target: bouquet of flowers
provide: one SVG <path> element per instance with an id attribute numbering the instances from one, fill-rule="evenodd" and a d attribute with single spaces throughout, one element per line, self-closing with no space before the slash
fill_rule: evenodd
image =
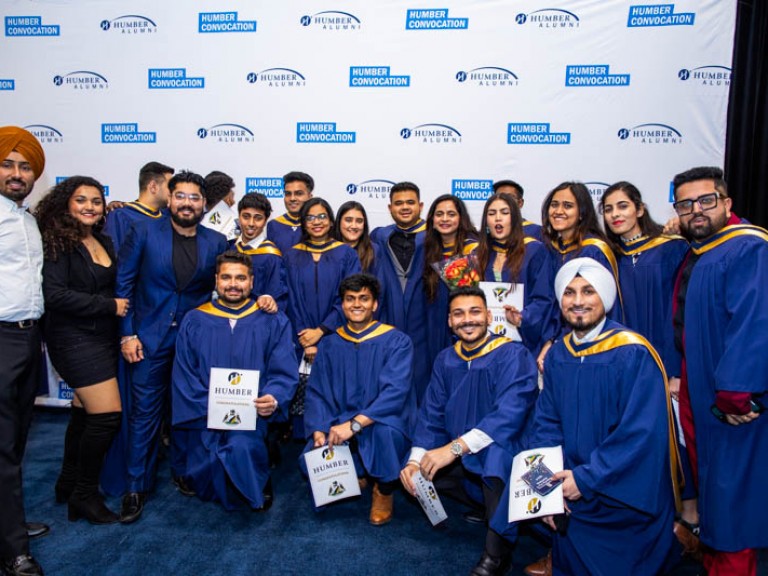
<path id="1" fill-rule="evenodd" d="M 471 286 L 477 286 L 481 279 L 477 259 L 473 253 L 468 255 L 457 255 L 436 263 L 433 263 L 432 266 L 450 290 L 460 287 Z"/>

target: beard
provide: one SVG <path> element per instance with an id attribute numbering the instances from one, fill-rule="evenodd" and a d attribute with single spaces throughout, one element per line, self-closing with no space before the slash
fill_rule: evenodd
<path id="1" fill-rule="evenodd" d="M 201 221 L 203 217 L 202 213 L 198 214 L 194 214 L 193 212 L 191 216 L 184 216 L 179 213 L 175 212 L 171 212 L 171 219 L 179 226 L 185 228 L 191 228 L 196 226 Z"/>
<path id="2" fill-rule="evenodd" d="M 698 241 L 705 240 L 721 230 L 727 223 L 728 219 L 724 211 L 722 214 L 717 214 L 710 216 L 704 212 L 702 215 L 707 222 L 694 226 L 692 222 L 693 218 L 683 225 L 681 220 L 681 229 L 685 237 L 690 240 Z"/>
<path id="3" fill-rule="evenodd" d="M 10 200 L 17 202 L 24 200 L 31 192 L 33 188 L 33 185 L 29 185 L 22 180 L 15 178 L 9 178 L 6 182 L 1 194 Z M 8 185 L 12 182 L 17 183 L 22 185 L 22 188 L 18 190 L 13 189 Z"/>
<path id="4" fill-rule="evenodd" d="M 224 292 L 220 293 L 217 291 L 219 301 L 224 304 L 231 307 L 236 307 L 244 302 L 247 298 L 247 294 L 243 291 L 234 292 L 229 295 Z"/>

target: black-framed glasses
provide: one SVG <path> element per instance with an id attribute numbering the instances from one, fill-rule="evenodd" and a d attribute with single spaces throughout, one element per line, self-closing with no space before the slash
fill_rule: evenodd
<path id="1" fill-rule="evenodd" d="M 321 213 L 319 214 L 307 215 L 305 218 L 306 222 L 312 222 L 316 220 L 318 220 L 322 222 L 326 221 L 330 217 L 325 213 Z"/>
<path id="2" fill-rule="evenodd" d="M 719 198 L 725 198 L 717 191 L 702 195 L 694 199 L 689 199 L 683 200 L 673 203 L 673 207 L 678 216 L 684 216 L 693 213 L 694 209 L 694 204 L 698 204 L 702 211 L 706 211 L 716 208 Z"/>

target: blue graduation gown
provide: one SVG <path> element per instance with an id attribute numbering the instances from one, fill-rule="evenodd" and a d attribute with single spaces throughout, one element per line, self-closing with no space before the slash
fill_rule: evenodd
<path id="1" fill-rule="evenodd" d="M 379 256 L 376 261 L 374 273 L 378 278 L 382 286 L 379 319 L 383 322 L 394 326 L 409 336 L 414 345 L 413 385 L 416 390 L 419 405 L 427 385 L 431 368 L 428 344 L 429 337 L 426 306 L 426 298 L 423 287 L 425 221 L 421 220 L 407 231 L 415 234 L 415 251 L 402 286 L 395 262 L 396 258 L 389 249 L 389 239 L 396 229 L 395 224 L 375 229 L 371 234 L 371 240 L 379 246 Z"/>
<path id="2" fill-rule="evenodd" d="M 203 305 L 187 314 L 180 328 L 172 378 L 173 426 L 188 430 L 187 474 L 199 497 L 204 500 L 220 502 L 229 510 L 246 507 L 258 508 L 264 505 L 262 492 L 269 477 L 269 466 L 265 440 L 268 422 L 285 415 L 298 383 L 297 363 L 293 349 L 289 322 L 282 313 L 268 314 L 261 312 L 254 301 L 250 301 L 242 308 L 235 310 L 213 301 Z M 257 418 L 257 431 L 227 431 L 207 429 L 207 408 L 209 380 L 212 367 L 259 370 L 259 397 L 270 393 L 278 402 L 279 410 L 270 418 Z M 232 327 L 230 320 L 237 320 Z"/>
<path id="3" fill-rule="evenodd" d="M 107 214 L 103 233 L 111 237 L 115 250 L 119 255 L 120 247 L 130 231 L 137 223 L 145 221 L 155 221 L 167 218 L 169 214 L 167 210 L 154 210 L 143 204 L 139 200 L 125 203 L 122 208 L 113 210 Z"/>
<path id="4" fill-rule="evenodd" d="M 607 320 L 602 333 L 593 341 L 577 345 L 570 334 L 553 345 L 545 360 L 544 385 L 537 403 L 528 440 L 528 448 L 562 445 L 565 469 L 572 470 L 582 498 L 568 502 L 571 513 L 566 536 L 553 535 L 553 564 L 555 574 L 626 575 L 639 576 L 660 574 L 666 567 L 675 539 L 672 531 L 675 509 L 673 475 L 678 473 L 672 417 L 661 360 L 646 340 L 615 322 Z M 504 494 L 492 523 L 495 529 L 504 530 L 508 505 L 508 493 Z"/>
<path id="5" fill-rule="evenodd" d="M 691 250 L 701 255 L 692 270 L 685 301 L 685 352 L 690 400 L 694 418 L 698 467 L 699 506 L 702 542 L 721 552 L 768 546 L 768 413 L 748 424 L 733 426 L 720 422 L 709 412 L 718 390 L 753 393 L 764 406 L 768 406 L 768 303 L 765 290 L 768 273 L 768 233 L 760 227 L 732 224 L 705 242 L 691 244 Z"/>
<path id="6" fill-rule="evenodd" d="M 298 358 L 302 353 L 297 334 L 307 328 L 316 328 L 320 326 L 333 330 L 342 325 L 344 319 L 337 287 L 346 276 L 361 272 L 360 263 L 355 251 L 346 244 L 334 240 L 321 245 L 310 243 L 300 243 L 289 249 L 285 256 L 285 263 L 289 296 L 288 314 L 293 326 Z M 312 257 L 313 253 L 321 253 L 319 261 L 315 262 Z"/>
<path id="7" fill-rule="evenodd" d="M 312 433 L 316 431 L 328 433 L 330 427 L 362 414 L 374 420 L 374 424 L 363 429 L 356 437 L 359 453 L 364 467 L 368 474 L 384 483 L 397 479 L 410 446 L 409 437 L 416 408 L 415 393 L 411 386 L 411 376 L 413 347 L 409 337 L 388 325 L 376 322 L 358 334 L 347 326 L 339 327 L 335 333 L 322 339 L 308 383 L 305 402 L 304 427 L 311 439 L 308 449 L 312 449 Z"/>
<path id="8" fill-rule="evenodd" d="M 463 352 L 460 342 L 440 353 L 435 361 L 430 382 L 420 409 L 413 437 L 413 445 L 429 450 L 440 447 L 474 428 L 479 429 L 495 441 L 477 454 L 466 454 L 461 461 L 462 465 L 471 472 L 484 478 L 499 478 L 506 482 L 509 476 L 513 457 L 521 450 L 521 435 L 538 393 L 537 372 L 534 359 L 525 347 L 504 337 L 489 336 L 487 343 L 470 354 Z"/>
<path id="9" fill-rule="evenodd" d="M 262 295 L 270 295 L 276 302 L 279 310 L 286 312 L 288 301 L 288 293 L 285 268 L 281 252 L 274 243 L 268 240 L 263 241 L 256 248 L 241 243 L 240 239 L 230 242 L 230 248 L 251 256 L 254 280 L 252 294 L 255 300 Z"/>
<path id="10" fill-rule="evenodd" d="M 298 218 L 294 218 L 287 213 L 284 214 L 267 222 L 267 238 L 273 242 L 284 255 L 287 254 L 288 250 L 295 245 L 301 242 L 302 232 L 300 221 Z"/>
<path id="11" fill-rule="evenodd" d="M 533 238 L 541 242 L 543 241 L 542 234 L 542 229 L 541 225 L 535 223 L 524 219 L 523 222 L 523 231 L 525 236 Z"/>
<path id="12" fill-rule="evenodd" d="M 647 338 L 662 358 L 668 376 L 679 376 L 681 357 L 674 343 L 674 333 L 672 317 L 673 292 L 677 271 L 688 249 L 688 243 L 680 237 L 659 236 L 655 238 L 643 237 L 633 242 L 624 245 L 618 259 L 619 279 L 623 300 L 626 326 Z"/>
<path id="13" fill-rule="evenodd" d="M 542 243 L 532 238 L 525 238 L 525 255 L 518 279 L 513 279 L 507 269 L 502 269 L 502 281 L 524 284 L 524 304 L 522 313 L 523 319 L 519 330 L 524 346 L 534 355 L 538 354 L 544 342 L 554 338 L 560 329 L 559 318 L 559 309 L 554 291 L 554 273 L 551 253 Z M 484 272 L 484 281 L 494 281 L 493 260 L 496 253 L 494 251 Z"/>
<path id="14" fill-rule="evenodd" d="M 443 281 L 439 279 L 434 301 L 426 300 L 426 313 L 428 325 L 428 338 L 427 342 L 429 354 L 429 368 L 433 365 L 434 360 L 441 351 L 455 342 L 455 338 L 448 324 L 448 305 L 449 289 Z M 466 239 L 462 251 L 463 256 L 475 252 L 478 244 L 476 239 Z M 458 255 L 453 252 L 453 247 L 443 249 L 443 258 L 446 259 Z"/>
<path id="15" fill-rule="evenodd" d="M 623 321 L 623 297 L 620 289 L 618 265 L 615 255 L 608 244 L 601 239 L 588 235 L 582 242 L 580 246 L 574 242 L 564 244 L 559 238 L 552 242 L 551 248 L 554 255 L 553 259 L 555 276 L 562 266 L 570 260 L 581 257 L 591 258 L 598 262 L 611 272 L 616 282 L 618 291 L 615 304 L 607 316 L 610 320 Z"/>

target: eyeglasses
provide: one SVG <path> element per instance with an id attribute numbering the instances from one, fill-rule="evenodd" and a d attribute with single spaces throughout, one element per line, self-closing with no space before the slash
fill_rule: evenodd
<path id="1" fill-rule="evenodd" d="M 321 223 L 329 219 L 328 214 L 324 213 L 320 213 L 322 214 L 311 215 L 307 215 L 305 218 L 306 222 L 310 223 L 318 219 Z"/>
<path id="2" fill-rule="evenodd" d="M 702 211 L 707 211 L 715 208 L 718 202 L 718 198 L 724 197 L 718 192 L 707 193 L 694 199 L 683 200 L 673 203 L 673 207 L 678 216 L 683 216 L 688 215 L 694 212 L 694 204 L 698 204 Z"/>
<path id="3" fill-rule="evenodd" d="M 177 201 L 181 201 L 188 200 L 193 203 L 201 202 L 203 198 L 202 195 L 196 193 L 174 192 L 173 196 Z"/>

